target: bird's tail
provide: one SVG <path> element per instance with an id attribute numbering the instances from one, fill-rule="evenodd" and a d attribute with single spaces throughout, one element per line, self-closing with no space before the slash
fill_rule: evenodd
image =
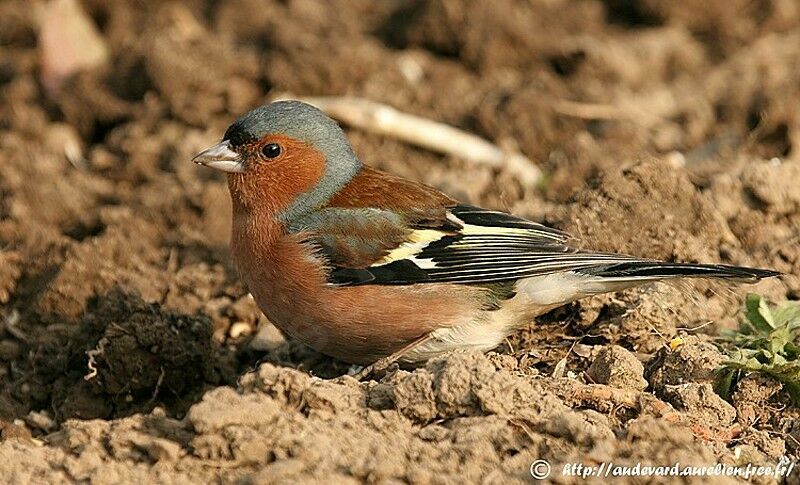
<path id="1" fill-rule="evenodd" d="M 676 278 L 701 278 L 722 279 L 738 282 L 753 283 L 767 277 L 777 276 L 782 273 L 773 270 L 727 265 L 713 264 L 675 263 L 652 261 L 630 261 L 583 268 L 577 271 L 588 276 L 594 276 L 607 283 L 618 282 L 622 284 L 628 283 L 632 286 L 640 282 L 653 281 Z"/>
<path id="2" fill-rule="evenodd" d="M 657 260 L 635 259 L 618 260 L 610 262 L 598 255 L 597 259 L 581 267 L 527 278 L 516 288 L 532 303 L 544 308 L 553 308 L 587 296 L 622 290 L 652 282 L 689 278 L 703 278 L 727 281 L 752 283 L 764 278 L 781 274 L 772 270 L 725 265 L 662 262 Z"/>

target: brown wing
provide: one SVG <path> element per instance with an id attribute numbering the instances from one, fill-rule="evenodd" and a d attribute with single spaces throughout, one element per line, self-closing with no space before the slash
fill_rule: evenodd
<path id="1" fill-rule="evenodd" d="M 365 166 L 358 175 L 322 208 L 294 223 L 288 228 L 290 232 L 307 232 L 333 266 L 344 268 L 363 268 L 378 262 L 393 250 L 405 243 L 420 229 L 432 229 L 454 233 L 460 227 L 448 220 L 448 208 L 455 206 L 457 202 L 434 188 L 399 177 Z"/>

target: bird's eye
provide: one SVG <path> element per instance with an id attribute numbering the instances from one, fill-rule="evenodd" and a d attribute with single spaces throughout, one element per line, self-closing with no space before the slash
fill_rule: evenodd
<path id="1" fill-rule="evenodd" d="M 279 144 L 275 143 L 268 143 L 262 147 L 261 151 L 264 157 L 271 159 L 279 156 L 281 152 L 281 148 Z"/>

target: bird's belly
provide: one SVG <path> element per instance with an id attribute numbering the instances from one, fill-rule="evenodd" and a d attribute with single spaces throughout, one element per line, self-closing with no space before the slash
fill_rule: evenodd
<path id="1" fill-rule="evenodd" d="M 452 350 L 461 349 L 472 349 L 480 351 L 488 351 L 499 345 L 509 334 L 533 322 L 534 318 L 552 309 L 591 293 L 585 289 L 587 279 L 573 273 L 560 273 L 556 274 L 525 278 L 518 281 L 515 288 L 516 294 L 511 298 L 503 302 L 499 309 L 479 312 L 474 317 L 462 324 L 447 328 L 440 328 L 433 332 L 431 340 L 408 353 L 403 360 L 409 362 L 423 361 Z"/>
<path id="2" fill-rule="evenodd" d="M 477 318 L 462 324 L 451 327 L 437 329 L 431 334 L 431 338 L 419 346 L 410 350 L 401 358 L 401 362 L 412 363 L 422 362 L 454 350 L 464 349 L 485 352 L 497 347 L 503 341 L 510 331 L 504 323 L 491 318 Z"/>
<path id="3" fill-rule="evenodd" d="M 304 298 L 293 297 L 280 291 L 268 294 L 254 292 L 254 297 L 262 310 L 277 327 L 294 338 L 318 351 L 351 363 L 366 364 L 391 354 L 410 343 L 432 332 L 447 344 L 438 353 L 465 346 L 486 349 L 496 346 L 504 335 L 480 337 L 479 332 L 468 331 L 463 322 L 470 322 L 480 310 L 467 298 L 452 291 L 445 284 L 413 287 L 367 286 L 347 288 L 330 288 L 308 295 Z M 450 337 L 447 329 L 464 327 L 462 332 L 455 331 Z"/>

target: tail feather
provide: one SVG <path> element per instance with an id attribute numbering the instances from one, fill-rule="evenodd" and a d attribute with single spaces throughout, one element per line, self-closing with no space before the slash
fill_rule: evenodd
<path id="1" fill-rule="evenodd" d="M 657 280 L 673 278 L 708 278 L 723 279 L 742 282 L 755 282 L 764 278 L 781 275 L 781 273 L 773 270 L 726 265 L 713 264 L 672 263 L 648 261 L 632 261 L 627 262 L 596 266 L 577 270 L 581 273 L 588 275 L 600 277 L 604 279 L 622 281 L 636 281 Z"/>

